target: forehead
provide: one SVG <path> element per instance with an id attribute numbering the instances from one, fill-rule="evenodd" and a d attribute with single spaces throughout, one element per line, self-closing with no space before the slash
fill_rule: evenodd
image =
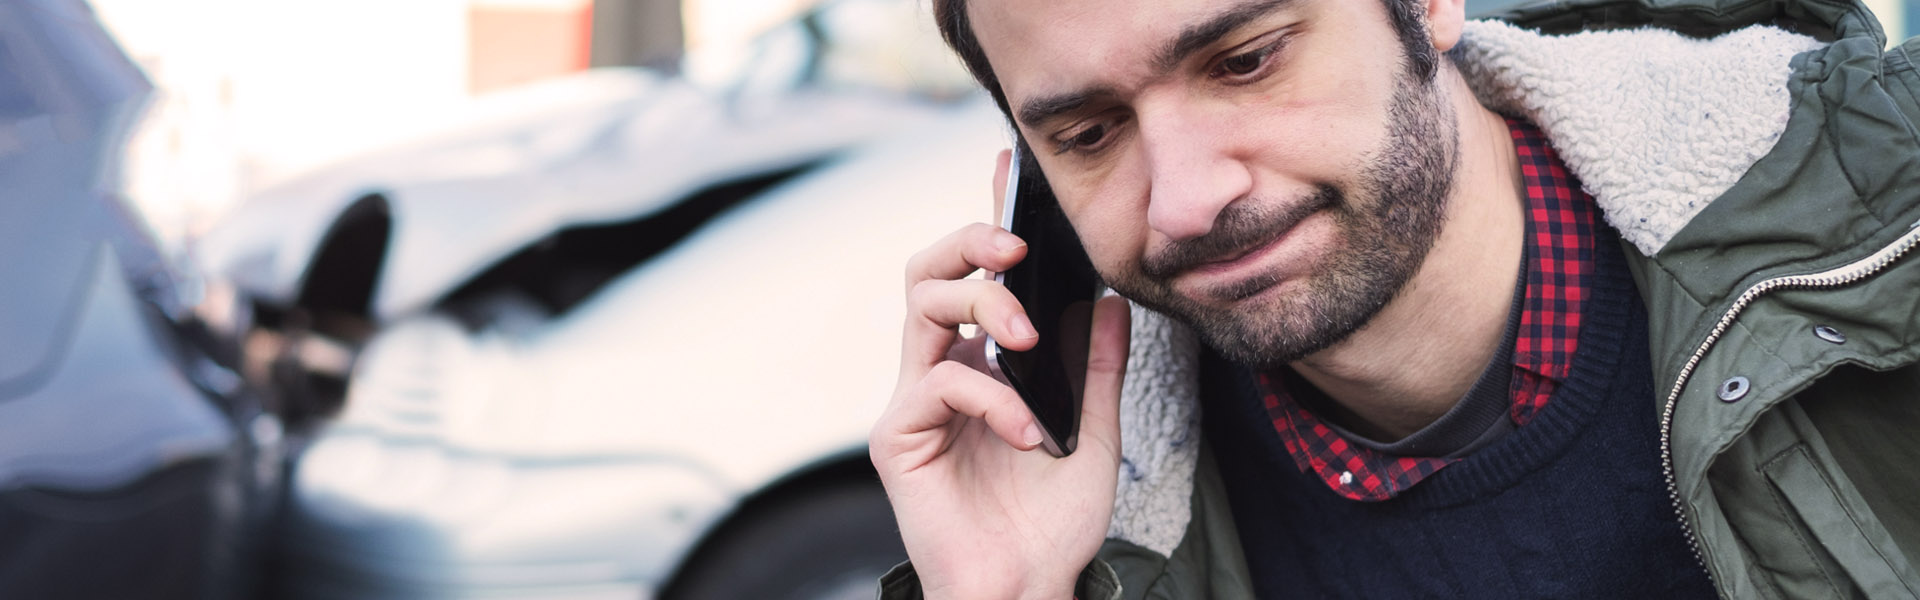
<path id="1" fill-rule="evenodd" d="M 1257 5 L 1274 6 L 1281 11 L 1297 12 L 1314 0 L 968 0 L 968 14 L 972 29 L 1010 100 L 1035 94 L 1093 87 L 1121 87 L 1157 76 L 1156 60 L 1166 47 L 1192 27 L 1228 12 Z"/>
<path id="2" fill-rule="evenodd" d="M 1174 34 L 1183 23 L 1201 19 L 1247 0 L 967 0 L 970 18 L 982 43 L 1003 42 L 1023 50 L 1063 40 L 1093 41 L 1118 35 L 1159 37 Z M 1073 42 L 1067 41 L 1055 45 L 1072 48 Z"/>
<path id="3" fill-rule="evenodd" d="M 1156 42 L 1177 35 L 1181 24 L 1201 19 L 1229 4 L 1231 0 L 969 0 L 968 10 L 973 30 L 1003 86 L 1026 88 L 1027 84 L 1074 73 L 1119 73 L 1148 66 L 1148 55 Z"/>

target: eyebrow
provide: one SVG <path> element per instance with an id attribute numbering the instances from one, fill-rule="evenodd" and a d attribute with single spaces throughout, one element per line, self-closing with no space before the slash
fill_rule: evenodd
<path id="1" fill-rule="evenodd" d="M 1019 112 L 1020 121 L 1031 126 L 1037 126 L 1062 114 L 1076 110 L 1098 97 L 1110 97 L 1117 94 L 1110 88 L 1097 87 L 1059 94 L 1028 99 L 1022 103 Z"/>
<path id="2" fill-rule="evenodd" d="M 1298 0 L 1250 0 L 1229 8 L 1202 22 L 1188 26 L 1171 42 L 1163 46 L 1157 54 L 1154 64 L 1158 72 L 1164 73 L 1172 70 L 1192 54 L 1215 43 L 1220 39 L 1251 21 Z"/>
<path id="3" fill-rule="evenodd" d="M 1162 46 L 1155 56 L 1153 63 L 1157 73 L 1170 72 L 1191 55 L 1215 43 L 1220 39 L 1255 19 L 1299 0 L 1248 0 L 1224 10 L 1205 20 L 1186 27 L 1171 41 Z M 1114 89 L 1106 87 L 1098 87 L 1029 99 L 1021 103 L 1018 113 L 1020 121 L 1030 126 L 1037 126 L 1048 120 L 1078 109 L 1098 97 L 1115 95 Z"/>

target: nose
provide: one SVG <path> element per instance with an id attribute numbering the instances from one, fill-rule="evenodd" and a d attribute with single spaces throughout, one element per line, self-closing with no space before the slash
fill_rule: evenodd
<path id="1" fill-rule="evenodd" d="M 1150 175 L 1148 221 L 1153 230 L 1175 241 L 1199 237 L 1209 232 L 1222 209 L 1251 193 L 1252 178 L 1245 165 L 1235 158 L 1231 150 L 1234 136 L 1202 116 L 1169 105 L 1151 113 L 1142 110 L 1137 116 Z"/>

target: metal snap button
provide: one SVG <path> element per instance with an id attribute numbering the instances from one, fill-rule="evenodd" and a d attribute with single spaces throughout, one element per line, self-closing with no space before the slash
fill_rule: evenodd
<path id="1" fill-rule="evenodd" d="M 1718 398 L 1725 402 L 1735 402 L 1741 399 L 1750 391 L 1751 385 L 1748 378 L 1737 376 L 1724 381 L 1718 388 Z"/>
<path id="2" fill-rule="evenodd" d="M 1836 344 L 1842 344 L 1846 342 L 1847 338 L 1842 332 L 1832 327 L 1824 325 L 1820 325 L 1813 328 L 1814 334 L 1824 340 Z"/>

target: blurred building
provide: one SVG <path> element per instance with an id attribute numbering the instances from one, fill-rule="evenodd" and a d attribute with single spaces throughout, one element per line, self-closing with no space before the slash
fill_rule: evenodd
<path id="1" fill-rule="evenodd" d="M 589 0 L 471 0 L 468 10 L 468 89 L 475 94 L 588 68 L 590 64 L 596 5 L 612 3 Z M 629 0 L 623 4 L 673 4 L 656 0 L 644 2 Z M 668 13 L 674 20 L 670 29 L 677 33 L 679 26 L 676 13 Z M 680 40 L 676 38 L 670 41 L 677 51 Z"/>
<path id="2" fill-rule="evenodd" d="M 677 72 L 685 44 L 685 29 L 680 2 L 657 0 L 594 0 L 589 60 L 592 66 L 646 66 Z"/>

